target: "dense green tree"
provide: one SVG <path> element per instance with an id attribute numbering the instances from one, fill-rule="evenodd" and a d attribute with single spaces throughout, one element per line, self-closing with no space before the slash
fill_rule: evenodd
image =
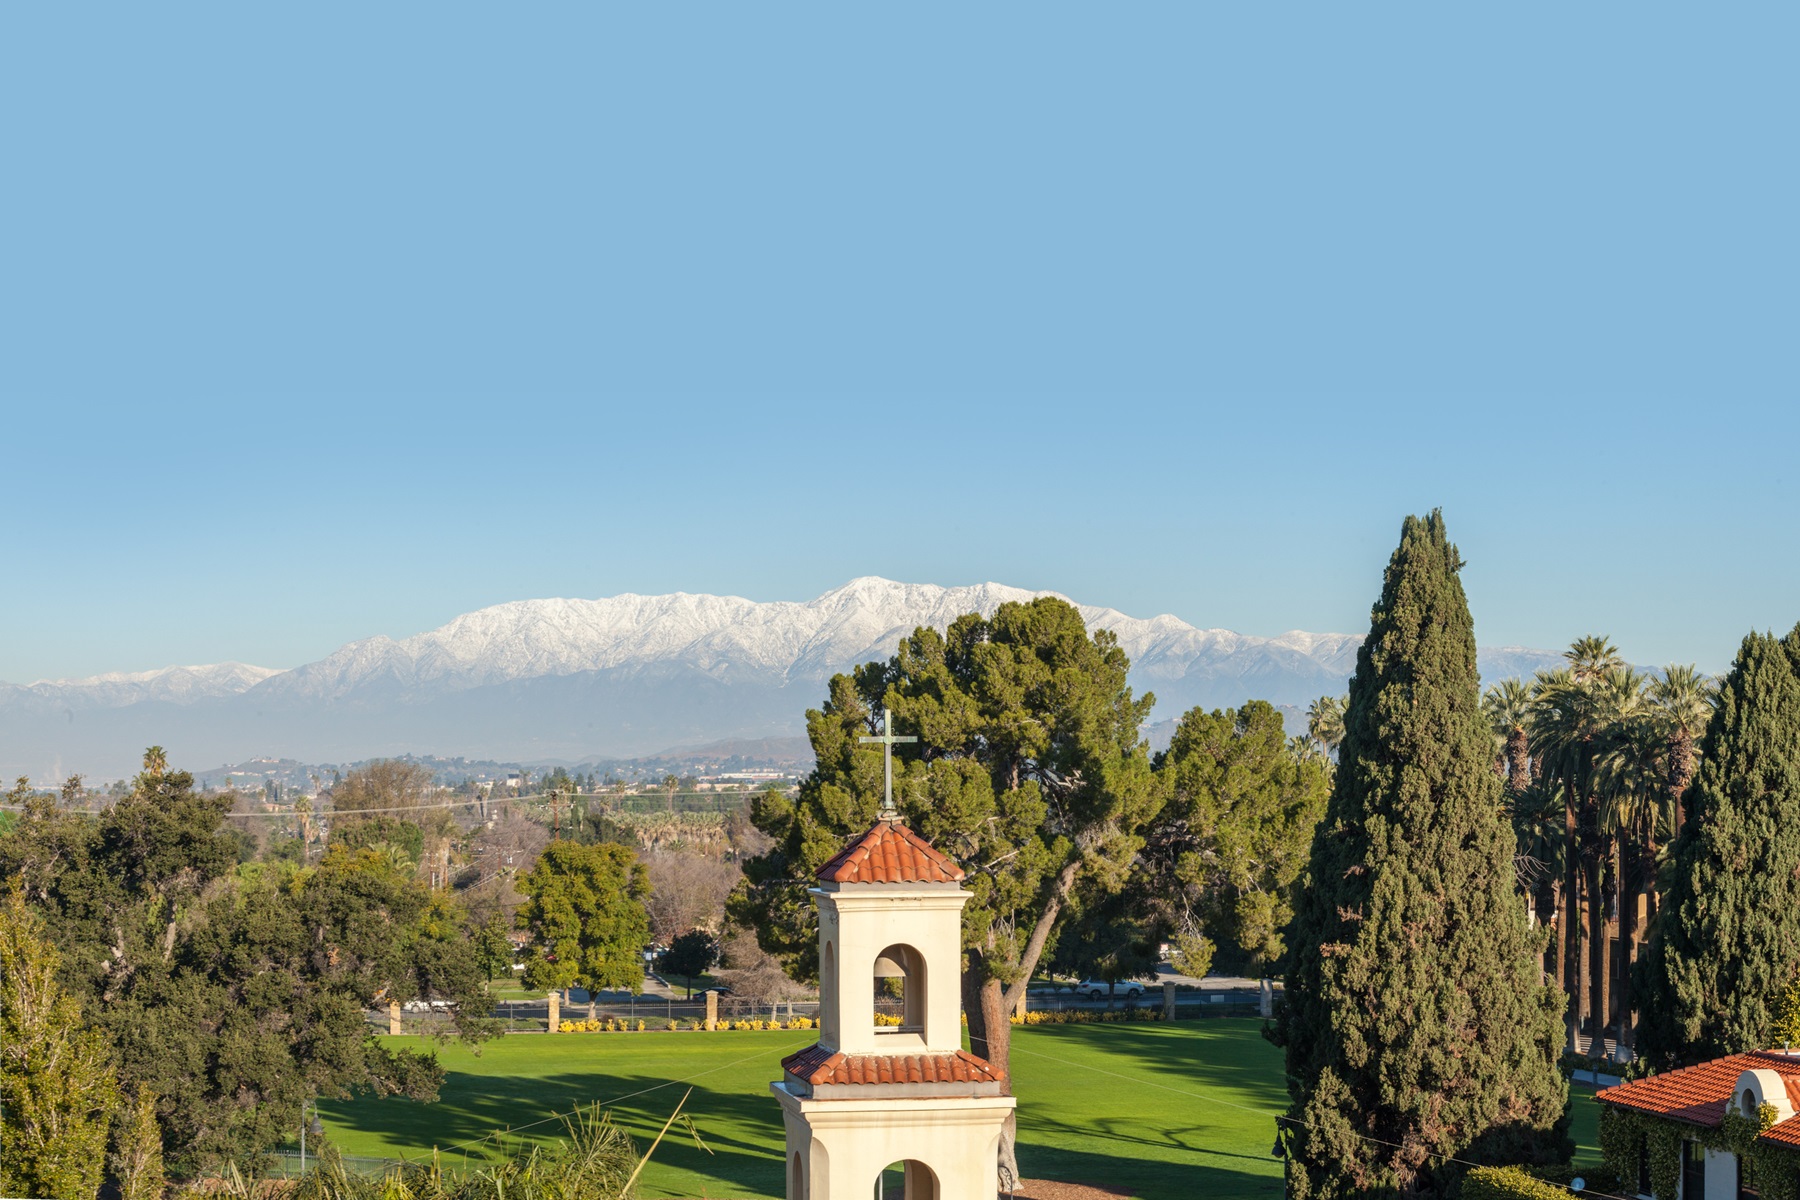
<path id="1" fill-rule="evenodd" d="M 317 1094 L 343 1098 L 360 1091 L 432 1099 L 443 1074 L 431 1055 L 390 1049 L 375 1037 L 363 1014 L 373 1003 L 428 998 L 449 1000 L 462 1035 L 476 1038 L 494 1031 L 486 1016 L 492 1004 L 457 913 L 410 875 L 370 851 L 331 850 L 314 869 L 255 876 L 196 910 L 165 964 L 141 960 L 107 1014 L 124 1078 L 163 1097 L 159 1110 L 171 1172 L 184 1177 L 227 1158 L 249 1165 L 297 1128 L 304 1103 Z"/>
<path id="2" fill-rule="evenodd" d="M 1281 714 L 1265 701 L 1251 701 L 1238 710 L 1188 711 L 1154 764 L 1169 799 L 1149 831 L 1142 857 L 1144 876 L 1132 893 L 1147 899 L 1189 971 L 1210 961 L 1214 947 L 1227 946 L 1230 958 L 1257 972 L 1268 971 L 1284 952 L 1283 935 L 1292 915 L 1292 886 L 1306 865 L 1315 827 L 1323 814 L 1330 786 L 1329 770 L 1322 757 L 1300 757 L 1285 737 Z"/>
<path id="3" fill-rule="evenodd" d="M 634 853 L 625 846 L 606 843 L 585 844 L 559 839 L 548 844 L 531 870 L 518 878 L 516 886 L 528 898 L 516 917 L 519 928 L 529 931 L 525 977 L 529 986 L 549 991 L 579 986 L 591 992 L 607 989 L 641 990 L 644 966 L 642 955 L 651 940 L 644 902 L 649 892 L 648 875 Z"/>
<path id="4" fill-rule="evenodd" d="M 1051 970 L 1057 974 L 1102 980 L 1109 984 L 1109 1001 L 1119 981 L 1153 974 L 1160 960 L 1161 913 L 1142 904 L 1130 888 L 1114 892 L 1093 893 L 1077 890 L 1070 898 L 1048 959 Z M 1207 966 L 1195 957 L 1180 958 L 1183 969 L 1197 967 L 1203 975 Z M 1209 949 L 1192 953 L 1210 953 Z"/>
<path id="5" fill-rule="evenodd" d="M 1744 639 L 1730 672 L 1722 682 L 1691 791 L 1690 817 L 1674 844 L 1666 894 L 1643 970 L 1646 1010 L 1640 1046 L 1650 1059 L 1665 1062 L 1690 1062 L 1769 1045 L 1785 988 L 1800 968 L 1800 626 L 1783 639 L 1755 632 Z"/>
<path id="6" fill-rule="evenodd" d="M 683 979 L 691 999 L 694 980 L 719 962 L 720 948 L 717 939 L 704 929 L 692 929 L 675 937 L 660 959 L 660 968 L 663 972 Z"/>
<path id="7" fill-rule="evenodd" d="M 86 1001 L 112 1045 L 120 1082 L 135 1097 L 155 1093 L 167 1168 L 182 1179 L 229 1158 L 249 1167 L 295 1129 L 307 1098 L 366 1090 L 430 1098 L 441 1074 L 431 1056 L 387 1050 L 364 1019 L 365 1009 L 380 1001 L 432 997 L 453 1001 L 460 1034 L 475 1038 L 491 1032 L 490 1001 L 459 910 L 371 850 L 331 849 L 316 868 L 236 863 L 223 824 L 231 797 L 195 793 L 192 778 L 151 756 L 131 791 L 96 819 L 35 807 L 0 845 L 0 870 L 16 875 L 64 954 L 63 980 Z"/>
<path id="8" fill-rule="evenodd" d="M 110 1052 L 103 1035 L 84 1026 L 79 1000 L 65 992 L 58 980 L 60 956 L 49 940 L 41 918 L 14 887 L 0 901 L 0 1111 L 5 1117 L 0 1140 L 0 1189 L 8 1196 L 54 1197 L 58 1200 L 93 1200 L 101 1185 L 109 1123 L 117 1099 Z"/>
<path id="9" fill-rule="evenodd" d="M 1458 574 L 1462 562 L 1436 514 L 1407 518 L 1357 661 L 1334 786 L 1289 937 L 1293 964 L 1274 1037 L 1285 1049 L 1291 1104 L 1285 1122 L 1290 1196 L 1453 1195 L 1462 1168 L 1449 1159 L 1504 1162 L 1564 1160 L 1573 1149 L 1566 1132 L 1567 1085 L 1557 1072 L 1559 996 L 1542 984 L 1539 951 L 1514 888 L 1513 843 L 1478 690 L 1472 625 Z"/>
<path id="10" fill-rule="evenodd" d="M 423 854 L 425 835 L 421 827 L 413 822 L 382 814 L 361 817 L 341 824 L 334 823 L 330 839 L 331 844 L 354 850 L 381 845 L 395 846 L 405 855 L 411 866 L 416 868 Z"/>
<path id="11" fill-rule="evenodd" d="M 817 867 L 875 821 L 883 789 L 882 752 L 856 739 L 879 732 L 882 707 L 892 709 L 896 728 L 920 739 L 895 753 L 895 803 L 912 827 L 963 866 L 972 898 L 964 910 L 964 1001 L 973 1049 L 1006 1073 L 1010 1046 L 1009 1015 L 1054 937 L 1064 906 L 1079 887 L 1111 892 L 1122 885 L 1162 796 L 1139 731 L 1153 697 L 1134 698 L 1126 680 L 1129 663 L 1110 632 L 1088 633 L 1077 609 L 1055 598 L 1000 605 L 991 619 L 968 613 L 942 633 L 925 627 L 903 640 L 895 657 L 832 678 L 826 703 L 806 716 L 817 765 L 792 799 L 772 791 L 756 796 L 752 819 L 776 844 L 745 864 L 746 883 L 734 896 L 730 912 L 798 977 L 817 977 L 817 917 L 806 891 Z M 1003 1145 L 1003 1162 L 1011 1169 L 1011 1140 Z"/>
<path id="12" fill-rule="evenodd" d="M 496 910 L 489 913 L 484 920 L 471 916 L 468 925 L 468 935 L 478 963 L 486 978 L 490 980 L 503 975 L 510 978 L 516 955 L 510 936 L 511 924 L 502 912 Z"/>

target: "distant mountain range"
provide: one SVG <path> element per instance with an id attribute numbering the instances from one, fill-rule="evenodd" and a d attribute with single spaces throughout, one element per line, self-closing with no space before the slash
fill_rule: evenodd
<path id="1" fill-rule="evenodd" d="M 638 756 L 726 738 L 790 737 L 804 730 L 804 711 L 821 703 L 827 678 L 858 663 L 891 656 L 899 639 L 923 624 L 943 628 L 958 615 L 1044 595 L 993 583 L 952 588 L 865 577 L 802 604 L 685 594 L 515 601 L 466 614 L 437 629 L 399 640 L 381 636 L 350 643 L 318 661 L 284 671 L 231 663 L 0 687 L 0 775 L 50 782 L 76 770 L 97 779 L 130 775 L 146 745 L 162 744 L 174 764 L 198 769 L 263 754 L 315 761 L 346 761 L 409 752 L 520 761 Z M 1153 721 L 1164 722 L 1196 705 L 1227 706 L 1257 697 L 1291 708 L 1344 690 L 1361 636 L 1296 632 L 1264 638 L 1196 627 L 1167 614 L 1143 620 L 1106 608 L 1078 605 L 1089 627 L 1112 630 L 1131 660 L 1133 686 L 1157 694 Z M 1479 652 L 1484 678 L 1525 675 L 1561 660 L 1554 652 L 1507 647 Z"/>

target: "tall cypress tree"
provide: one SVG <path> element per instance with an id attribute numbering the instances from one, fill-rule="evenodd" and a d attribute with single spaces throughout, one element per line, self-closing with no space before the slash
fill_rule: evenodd
<path id="1" fill-rule="evenodd" d="M 1503 782 L 1492 770 L 1493 742 L 1480 707 L 1472 624 L 1458 574 L 1462 563 L 1437 511 L 1427 518 L 1407 517 L 1351 681 L 1339 767 L 1289 937 L 1293 966 L 1273 1039 L 1285 1048 L 1291 1104 L 1282 1126 L 1289 1156 L 1289 1194 L 1294 1197 L 1431 1196 L 1451 1193 L 1463 1169 L 1449 1157 L 1482 1162 L 1547 1162 L 1568 1158 L 1567 1086 L 1556 1069 L 1563 998 L 1542 981 L 1542 937 L 1533 934 L 1514 885 L 1514 837 L 1503 806 Z"/>
<path id="2" fill-rule="evenodd" d="M 1702 744 L 1702 763 L 1687 797 L 1690 818 L 1672 849 L 1672 864 L 1664 878 L 1666 894 L 1640 974 L 1646 1012 L 1639 1045 L 1648 1058 L 1665 1064 L 1692 1062 L 1773 1044 L 1779 1003 L 1800 965 L 1800 628 L 1781 639 L 1755 632 L 1746 637 L 1724 682 Z"/>

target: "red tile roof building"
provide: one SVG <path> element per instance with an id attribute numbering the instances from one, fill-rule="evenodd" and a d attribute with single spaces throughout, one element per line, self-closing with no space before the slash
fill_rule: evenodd
<path id="1" fill-rule="evenodd" d="M 957 883 L 965 877 L 961 868 L 899 822 L 883 820 L 819 868 L 816 877 L 823 881 L 844 884 Z"/>
<path id="2" fill-rule="evenodd" d="M 1628 1112 L 1659 1119 L 1680 1135 L 1683 1145 L 1679 1181 L 1663 1180 L 1664 1188 L 1677 1187 L 1683 1200 L 1716 1198 L 1776 1194 L 1782 1189 L 1776 1185 L 1800 1187 L 1800 1153 L 1790 1157 L 1786 1150 L 1800 1150 L 1800 1053 L 1757 1051 L 1733 1055 L 1600 1089 L 1596 1101 L 1616 1112 Z M 1728 1113 L 1757 1120 L 1765 1108 L 1773 1110 L 1773 1124 L 1754 1139 L 1757 1146 L 1783 1149 L 1776 1159 L 1760 1153 L 1744 1161 L 1707 1131 L 1722 1130 Z M 1651 1164 L 1647 1138 L 1642 1134 L 1629 1134 L 1638 1162 L 1608 1163 L 1626 1181 L 1636 1178 L 1639 1195 L 1649 1195 Z M 1755 1171 L 1778 1170 L 1789 1177 L 1781 1181 L 1754 1177 Z"/>
<path id="3" fill-rule="evenodd" d="M 1782 1078 L 1792 1111 L 1800 1112 L 1800 1057 L 1776 1052 L 1754 1052 L 1733 1055 L 1685 1068 L 1668 1071 L 1600 1090 L 1596 1098 L 1602 1103 L 1711 1128 L 1719 1127 L 1728 1106 L 1737 1098 L 1737 1084 L 1744 1071 L 1773 1070 Z M 1800 1146 L 1800 1115 L 1772 1127 L 1764 1136 Z"/>
<path id="4" fill-rule="evenodd" d="M 906 1084 L 999 1084 L 1002 1080 L 987 1061 L 963 1049 L 951 1054 L 865 1055 L 851 1056 L 816 1044 L 787 1056 L 781 1063 L 784 1070 L 801 1082 L 813 1087 Z"/>

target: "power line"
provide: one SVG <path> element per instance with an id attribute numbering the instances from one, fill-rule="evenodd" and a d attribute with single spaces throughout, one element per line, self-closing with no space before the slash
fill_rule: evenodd
<path id="1" fill-rule="evenodd" d="M 552 794 L 534 793 L 529 795 L 458 799 L 453 801 L 358 809 L 342 809 L 322 807 L 305 814 L 299 813 L 291 808 L 279 811 L 230 812 L 225 815 L 230 819 L 253 818 L 293 819 L 303 815 L 322 818 L 331 816 L 388 814 L 459 808 L 477 808 L 504 803 L 549 802 Z M 576 798 L 603 802 L 600 815 L 609 815 L 604 802 L 642 800 L 657 801 L 665 797 L 686 798 L 754 798 L 756 792 L 730 793 L 693 791 L 672 793 L 664 792 L 637 793 L 625 796 L 606 796 L 576 794 Z M 99 815 L 106 809 L 63 809 L 59 811 L 91 816 Z M 27 812 L 27 805 L 0 805 L 0 811 Z M 658 815 L 654 811 L 642 814 L 625 813 L 621 809 L 619 815 Z M 596 815 L 590 807 L 589 815 Z"/>

